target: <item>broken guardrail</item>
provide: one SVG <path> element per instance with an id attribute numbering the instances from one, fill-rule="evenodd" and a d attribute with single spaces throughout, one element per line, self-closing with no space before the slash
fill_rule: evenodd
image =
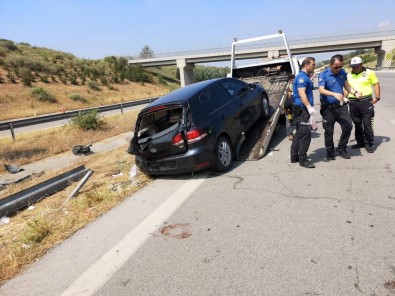
<path id="1" fill-rule="evenodd" d="M 90 171 L 90 169 L 86 169 L 84 165 L 83 165 L 61 174 L 57 176 L 21 191 L 4 198 L 0 200 L 0 217 L 8 216 L 19 210 L 23 209 L 44 198 L 69 186 L 71 182 L 76 181 L 80 179 Z"/>

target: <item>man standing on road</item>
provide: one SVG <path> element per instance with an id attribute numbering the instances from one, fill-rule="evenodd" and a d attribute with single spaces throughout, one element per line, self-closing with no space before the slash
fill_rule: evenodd
<path id="1" fill-rule="evenodd" d="M 321 104 L 321 108 L 320 112 L 322 117 L 324 131 L 325 145 L 327 153 L 327 160 L 335 160 L 335 150 L 333 138 L 335 121 L 340 124 L 342 131 L 336 151 L 345 159 L 351 159 L 346 149 L 352 129 L 352 122 L 350 114 L 348 110 L 348 106 L 344 101 L 344 88 L 358 98 L 360 98 L 361 94 L 351 87 L 347 80 L 347 75 L 343 68 L 343 56 L 339 54 L 333 56 L 330 61 L 330 66 L 320 73 L 318 82 Z"/>
<path id="2" fill-rule="evenodd" d="M 348 98 L 350 102 L 350 114 L 355 127 L 355 138 L 357 143 L 350 148 L 355 149 L 365 147 L 368 153 L 374 153 L 374 106 L 380 99 L 380 85 L 375 72 L 362 66 L 362 59 L 359 57 L 354 57 L 351 61 L 352 72 L 347 74 L 347 79 L 349 83 L 353 88 L 358 90 L 362 94 L 362 98 L 358 98 L 353 94 L 349 94 Z M 375 98 L 372 98 L 372 86 L 374 86 Z"/>
<path id="3" fill-rule="evenodd" d="M 306 57 L 302 62 L 302 70 L 297 75 L 294 80 L 293 92 L 294 110 L 294 121 L 296 125 L 296 132 L 291 147 L 291 163 L 299 162 L 300 166 L 307 168 L 315 168 L 315 165 L 311 161 L 307 159 L 307 152 L 311 142 L 311 134 L 309 122 L 309 118 L 315 113 L 315 109 L 312 106 L 314 105 L 313 90 L 313 84 L 310 78 L 310 73 L 313 73 L 315 68 L 315 58 L 311 57 Z"/>

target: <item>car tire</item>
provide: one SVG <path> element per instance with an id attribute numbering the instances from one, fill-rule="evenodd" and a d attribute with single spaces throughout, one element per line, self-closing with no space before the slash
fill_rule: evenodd
<path id="1" fill-rule="evenodd" d="M 215 148 L 215 162 L 212 169 L 215 171 L 222 172 L 226 171 L 230 169 L 233 163 L 233 151 L 229 141 L 226 137 L 220 137 L 216 143 Z"/>
<path id="2" fill-rule="evenodd" d="M 270 107 L 268 98 L 264 95 L 262 95 L 261 99 L 262 103 L 261 108 L 261 115 L 263 119 L 268 119 L 270 116 Z"/>

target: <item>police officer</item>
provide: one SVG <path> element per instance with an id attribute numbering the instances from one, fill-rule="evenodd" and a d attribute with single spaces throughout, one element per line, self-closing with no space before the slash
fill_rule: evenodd
<path id="1" fill-rule="evenodd" d="M 352 129 L 352 122 L 350 114 L 348 110 L 348 104 L 344 104 L 344 88 L 349 92 L 354 94 L 357 98 L 361 96 L 347 81 L 347 75 L 343 68 L 343 56 L 339 54 L 331 58 L 329 67 L 320 73 L 318 82 L 321 104 L 321 108 L 320 112 L 322 117 L 324 131 L 325 145 L 327 153 L 327 160 L 335 160 L 335 150 L 333 138 L 335 121 L 339 123 L 342 131 L 336 151 L 345 159 L 351 159 L 346 149 Z"/>
<path id="2" fill-rule="evenodd" d="M 353 88 L 358 90 L 362 94 L 362 98 L 357 98 L 353 93 L 349 94 L 348 98 L 350 102 L 350 114 L 355 127 L 355 138 L 357 143 L 350 148 L 355 149 L 365 147 L 368 153 L 374 153 L 374 132 L 373 128 L 374 122 L 374 106 L 380 99 L 380 85 L 375 72 L 362 66 L 362 59 L 359 57 L 354 57 L 351 61 L 352 72 L 347 74 L 347 79 L 349 83 Z M 375 97 L 372 99 L 372 86 L 374 87 Z"/>
<path id="3" fill-rule="evenodd" d="M 291 163 L 299 162 L 300 166 L 307 168 L 315 168 L 315 165 L 311 161 L 307 159 L 307 152 L 311 142 L 311 134 L 309 122 L 309 118 L 315 113 L 315 109 L 312 107 L 314 103 L 313 92 L 313 84 L 310 78 L 310 73 L 313 73 L 315 68 L 315 58 L 311 57 L 306 57 L 302 62 L 302 70 L 297 75 L 294 80 L 293 92 L 294 112 L 294 121 L 296 125 L 296 132 L 291 147 Z"/>

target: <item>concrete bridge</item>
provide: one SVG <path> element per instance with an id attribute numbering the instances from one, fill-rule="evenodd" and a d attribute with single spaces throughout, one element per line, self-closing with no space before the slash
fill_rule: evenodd
<path id="1" fill-rule="evenodd" d="M 295 40 L 288 40 L 293 55 L 298 55 L 338 51 L 364 49 L 374 49 L 377 56 L 377 67 L 390 67 L 392 58 L 391 52 L 395 47 L 395 29 L 387 29 L 368 32 L 345 34 L 334 34 L 330 36 L 315 38 L 310 38 Z M 176 52 L 158 55 L 152 58 L 143 59 L 131 58 L 128 60 L 129 64 L 139 64 L 145 67 L 150 67 L 172 65 L 177 65 L 180 70 L 181 86 L 184 86 L 193 83 L 193 69 L 196 64 L 213 62 L 230 61 L 231 55 L 231 41 L 228 48 L 221 48 Z M 246 59 L 263 58 L 273 58 L 287 54 L 282 42 L 262 44 L 247 48 L 241 48 L 236 53 L 236 60 Z"/>

